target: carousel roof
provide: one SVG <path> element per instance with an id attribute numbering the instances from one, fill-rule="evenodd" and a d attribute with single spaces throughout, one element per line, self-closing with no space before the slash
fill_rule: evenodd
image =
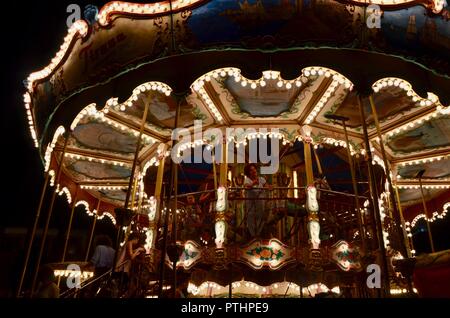
<path id="1" fill-rule="evenodd" d="M 440 213 L 450 194 L 450 66 L 450 32 L 448 26 L 449 12 L 442 1 L 380 1 L 384 11 L 380 29 L 368 29 L 362 35 L 358 18 L 365 3 L 358 1 L 234 1 L 208 1 L 180 0 L 150 4 L 109 3 L 100 10 L 97 22 L 77 21 L 69 30 L 59 51 L 48 66 L 28 77 L 25 103 L 32 136 L 42 156 L 46 170 L 55 174 L 64 142 L 62 134 L 69 132 L 60 185 L 61 192 L 95 210 L 113 217 L 113 208 L 123 206 L 145 105 L 149 107 L 138 157 L 141 188 L 149 189 L 143 178 L 148 168 L 156 166 L 170 148 L 172 131 L 175 127 L 175 109 L 180 105 L 178 126 L 194 131 L 194 120 L 201 120 L 203 129 L 233 127 L 256 128 L 280 128 L 280 140 L 286 148 L 296 144 L 302 138 L 300 127 L 310 125 L 315 144 L 323 155 L 324 173 L 331 172 L 338 159 L 345 163 L 343 126 L 326 118 L 326 114 L 347 116 L 352 155 L 363 157 L 364 151 L 362 126 L 357 97 L 361 94 L 376 163 L 383 167 L 379 141 L 368 97 L 372 93 L 388 158 L 393 167 L 392 173 L 408 220 L 420 215 L 417 172 L 426 169 L 423 179 L 426 197 L 440 202 L 435 210 Z M 185 166 L 196 177 L 188 178 L 194 184 L 198 176 L 208 176 L 210 167 Z M 398 43 L 406 43 L 409 52 L 399 50 Z M 301 160 L 301 156 L 289 161 L 292 167 Z M 241 144 L 251 135 L 233 140 Z M 341 176 L 338 170 L 334 184 L 338 186 Z M 149 177 L 156 171 L 149 169 Z M 335 152 L 325 151 L 335 147 Z"/>

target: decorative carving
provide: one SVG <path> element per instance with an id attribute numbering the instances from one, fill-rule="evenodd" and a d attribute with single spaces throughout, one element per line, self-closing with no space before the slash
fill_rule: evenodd
<path id="1" fill-rule="evenodd" d="M 362 266 L 361 265 L 361 256 L 359 252 L 359 247 L 355 246 L 355 247 L 342 240 L 336 243 L 331 247 L 330 252 L 330 259 L 338 265 L 342 270 L 347 271 L 353 269 L 357 270 L 361 270 Z"/>

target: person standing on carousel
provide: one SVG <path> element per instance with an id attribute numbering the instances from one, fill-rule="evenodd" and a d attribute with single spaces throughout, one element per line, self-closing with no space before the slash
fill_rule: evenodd
<path id="1" fill-rule="evenodd" d="M 268 211 L 265 206 L 266 192 L 263 188 L 272 188 L 267 182 L 265 178 L 258 176 L 257 165 L 252 163 L 245 166 L 244 171 L 245 177 L 244 182 L 244 186 L 246 189 L 246 197 L 250 200 L 246 200 L 246 209 L 247 227 L 249 232 L 252 237 L 260 237 L 262 231 L 266 223 L 268 216 Z"/>

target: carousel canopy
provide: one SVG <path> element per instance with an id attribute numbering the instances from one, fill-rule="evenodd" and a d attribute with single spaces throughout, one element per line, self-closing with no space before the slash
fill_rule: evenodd
<path id="1" fill-rule="evenodd" d="M 113 209 L 124 205 L 141 123 L 145 121 L 143 138 L 138 151 L 138 171 L 142 187 L 151 196 L 151 181 L 143 182 L 148 169 L 147 181 L 157 175 L 155 167 L 170 149 L 173 128 L 180 127 L 194 131 L 194 121 L 201 121 L 203 131 L 212 128 L 278 128 L 280 141 L 285 149 L 299 147 L 302 126 L 309 125 L 331 187 L 351 192 L 342 123 L 328 119 L 325 115 L 346 116 L 352 154 L 362 160 L 365 154 L 362 123 L 358 102 L 365 110 L 368 133 L 375 155 L 374 162 L 384 169 L 380 145 L 369 96 L 373 99 L 392 175 L 408 221 L 421 215 L 417 173 L 424 169 L 423 181 L 426 199 L 433 200 L 438 215 L 448 206 L 450 182 L 450 49 L 449 12 L 442 1 L 383 1 L 379 3 L 383 11 L 379 28 L 362 28 L 363 1 L 260 1 L 216 1 L 180 0 L 142 4 L 135 4 L 116 1 L 107 4 L 100 10 L 96 21 L 79 20 L 72 25 L 59 50 L 48 65 L 27 77 L 25 103 L 32 137 L 41 154 L 46 171 L 50 171 L 54 179 L 59 164 L 64 166 L 59 182 L 60 190 L 93 210 L 113 216 Z M 191 190 L 210 174 L 211 166 L 204 163 L 184 166 L 188 174 L 185 185 Z M 302 151 L 292 151 L 285 156 L 286 163 L 294 169 L 301 167 Z M 59 155 L 65 142 L 64 133 L 68 140 L 62 163 Z M 240 144 L 253 137 L 247 135 L 232 141 Z M 176 126 L 176 109 L 179 105 L 180 111 Z M 342 178 L 347 180 L 347 187 L 342 185 Z M 145 105 L 149 114 L 144 118 Z"/>

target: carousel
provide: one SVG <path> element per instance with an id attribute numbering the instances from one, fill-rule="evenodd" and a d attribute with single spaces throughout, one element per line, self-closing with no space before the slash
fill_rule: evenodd
<path id="1" fill-rule="evenodd" d="M 428 296 L 426 270 L 438 266 L 444 280 L 448 280 L 450 251 L 436 251 L 430 224 L 445 218 L 450 205 L 450 10 L 444 0 L 427 0 L 367 1 L 297 0 L 177 0 L 141 4 L 113 1 L 98 10 L 91 8 L 69 28 L 59 50 L 44 68 L 27 76 L 24 100 L 31 136 L 41 159 L 45 179 L 18 291 L 18 297 L 30 286 L 29 296 L 33 297 L 48 231 L 56 196 L 66 196 L 68 204 L 66 239 L 60 263 L 51 264 L 64 297 L 82 296 L 86 286 L 98 285 L 112 297 L 179 297 L 182 290 L 189 297 L 367 297 Z M 97 222 L 108 222 L 117 230 L 114 247 L 118 252 L 126 247 L 130 237 L 138 233 L 138 243 L 146 250 L 133 262 L 126 285 L 111 270 L 97 277 L 90 263 Z M 66 259 L 75 207 L 82 205 L 92 218 L 92 227 L 85 229 L 88 243 L 85 260 Z M 417 225 L 426 224 L 431 254 L 416 255 L 413 233 Z M 43 240 L 37 243 L 40 252 L 35 268 L 27 264 L 40 218 L 45 220 Z M 50 206 L 43 205 L 46 188 L 52 187 Z M 74 277 L 81 283 L 73 289 L 65 282 Z M 33 273 L 31 282 L 24 280 L 27 272 Z"/>

